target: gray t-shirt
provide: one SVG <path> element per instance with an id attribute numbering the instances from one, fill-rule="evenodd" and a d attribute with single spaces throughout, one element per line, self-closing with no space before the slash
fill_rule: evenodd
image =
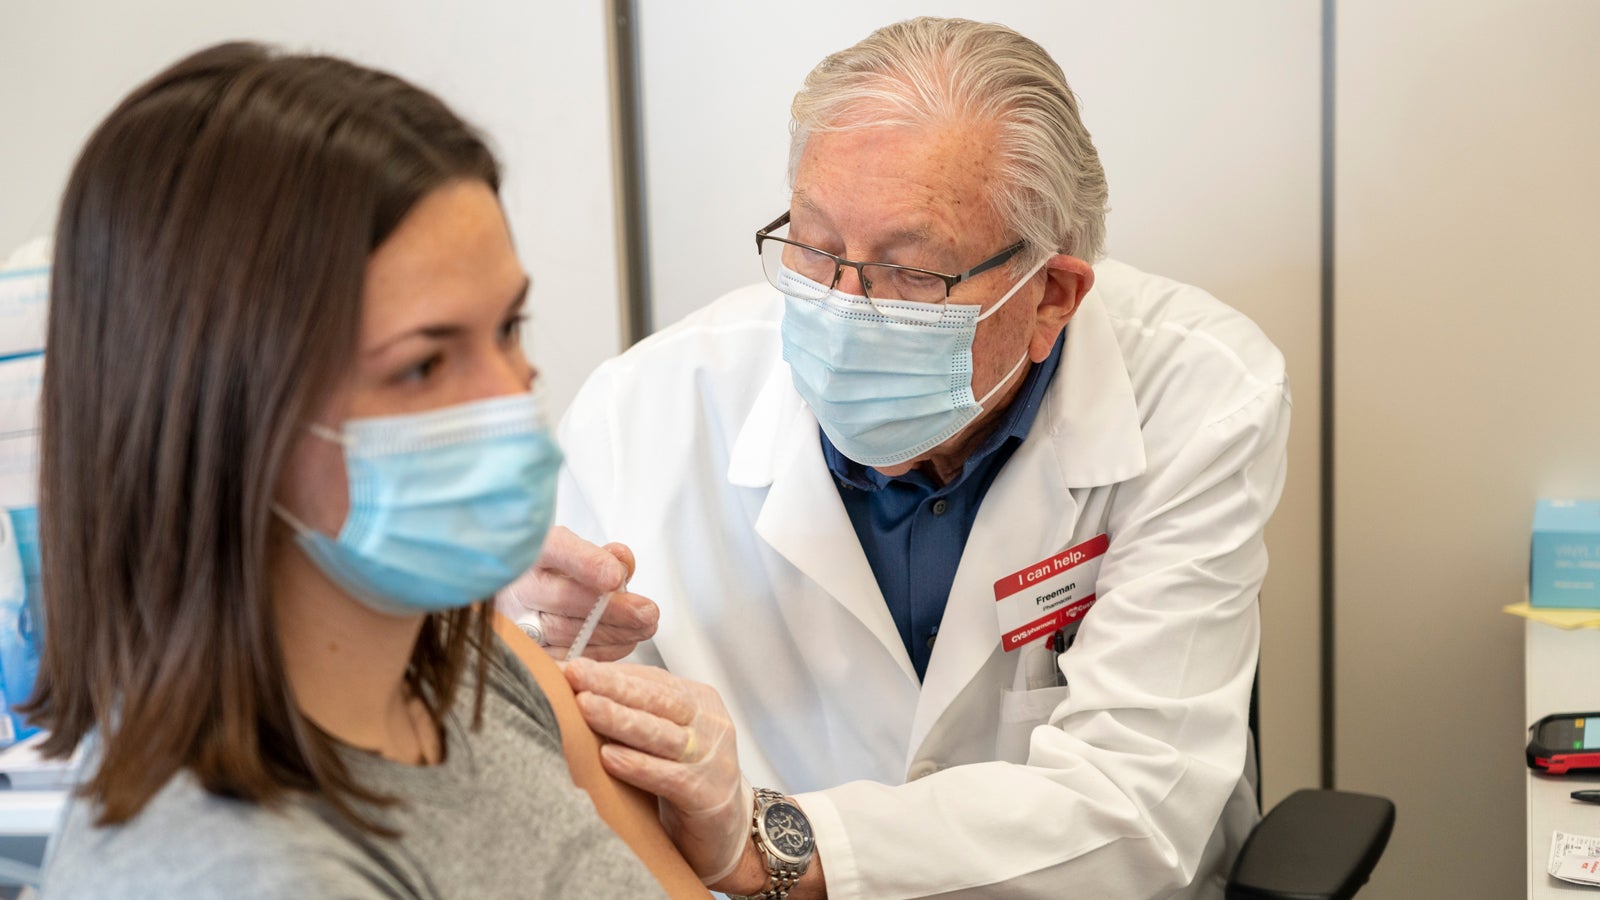
<path id="1" fill-rule="evenodd" d="M 81 898 L 229 898 L 337 898 L 664 897 L 662 889 L 641 862 L 599 818 L 587 794 L 573 784 L 561 752 L 557 724 L 546 698 L 525 668 L 496 637 L 496 652 L 508 671 L 492 665 L 481 731 L 470 732 L 471 694 L 464 691 L 446 724 L 446 760 L 431 767 L 406 766 L 353 750 L 346 756 L 361 784 L 405 801 L 377 815 L 402 836 L 392 840 L 357 831 L 318 798 L 299 796 L 273 809 L 210 794 L 187 772 L 175 777 L 128 824 L 94 828 L 91 803 L 73 803 L 44 878 L 43 895 L 50 900 Z"/>

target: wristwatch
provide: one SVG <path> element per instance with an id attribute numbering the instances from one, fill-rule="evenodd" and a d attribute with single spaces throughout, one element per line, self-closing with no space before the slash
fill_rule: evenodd
<path id="1" fill-rule="evenodd" d="M 769 877 L 767 883 L 760 892 L 750 895 L 728 895 L 731 900 L 785 900 L 789 891 L 807 870 L 815 852 L 815 839 L 809 820 L 801 808 L 778 791 L 758 787 L 754 792 L 754 803 L 751 831 L 756 848 L 763 856 Z"/>

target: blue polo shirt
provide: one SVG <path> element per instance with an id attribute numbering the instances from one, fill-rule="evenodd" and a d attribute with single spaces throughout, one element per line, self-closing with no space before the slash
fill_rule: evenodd
<path id="1" fill-rule="evenodd" d="M 868 561 L 920 680 L 924 677 L 955 574 L 982 499 L 1007 460 L 1027 436 L 1063 353 L 1065 331 L 1045 361 L 1033 365 L 997 428 L 965 462 L 958 477 L 940 488 L 917 469 L 893 478 L 848 459 L 832 445 L 824 432 L 821 437 L 823 454 Z"/>

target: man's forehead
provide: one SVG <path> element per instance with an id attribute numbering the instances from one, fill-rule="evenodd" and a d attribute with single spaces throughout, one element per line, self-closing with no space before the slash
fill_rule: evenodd
<path id="1" fill-rule="evenodd" d="M 935 229 L 926 217 L 915 213 L 896 215 L 891 212 L 889 218 L 875 217 L 876 221 L 884 227 L 877 237 L 886 243 L 907 244 L 926 244 L 935 241 Z M 792 194 L 791 210 L 800 209 L 831 225 L 835 224 L 833 211 L 824 207 L 802 187 L 797 187 Z"/>
<path id="2" fill-rule="evenodd" d="M 988 201 L 998 161 L 992 131 L 984 123 L 944 122 L 917 126 L 889 125 L 816 133 L 808 139 L 794 174 L 793 189 L 823 211 L 836 207 L 845 199 L 840 192 L 875 194 L 884 190 L 905 201 L 913 211 L 924 205 L 947 205 L 972 208 Z"/>

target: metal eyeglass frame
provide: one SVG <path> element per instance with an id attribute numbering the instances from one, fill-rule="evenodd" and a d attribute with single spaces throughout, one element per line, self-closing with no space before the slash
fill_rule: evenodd
<path id="1" fill-rule="evenodd" d="M 836 287 L 844 267 L 848 266 L 856 270 L 864 295 L 871 299 L 869 283 L 862 271 L 862 266 L 869 266 L 906 271 L 936 277 L 945 283 L 945 297 L 941 302 L 948 301 L 950 293 L 956 285 L 975 276 L 1004 264 L 1024 249 L 1026 243 L 1020 240 L 962 273 L 952 275 L 916 267 L 885 263 L 852 261 L 807 244 L 785 238 L 772 236 L 772 232 L 790 223 L 791 212 L 787 210 L 772 222 L 757 231 L 755 237 L 758 255 L 762 254 L 763 242 L 770 240 L 801 248 L 834 260 L 835 272 L 829 285 L 829 289 Z M 901 298 L 878 298 L 887 301 Z"/>

